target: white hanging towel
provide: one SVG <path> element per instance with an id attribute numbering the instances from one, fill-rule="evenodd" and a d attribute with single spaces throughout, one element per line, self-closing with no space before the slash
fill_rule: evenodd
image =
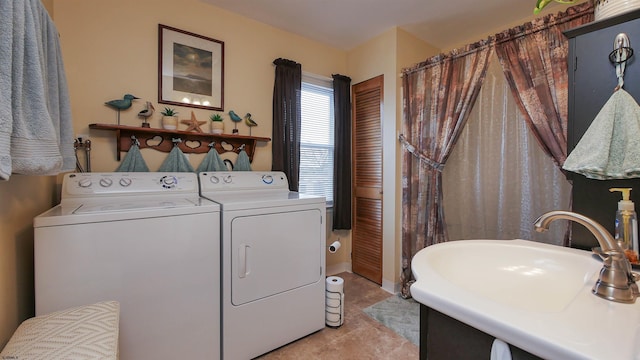
<path id="1" fill-rule="evenodd" d="M 501 340 L 496 338 L 493 342 L 490 356 L 490 360 L 512 360 L 510 348 L 508 344 Z"/>
<path id="2" fill-rule="evenodd" d="M 640 177 L 640 107 L 629 93 L 620 87 L 605 104 L 582 137 L 563 165 L 563 169 L 581 174 L 588 178 L 601 180 L 616 179 L 624 179 Z"/>
<path id="3" fill-rule="evenodd" d="M 8 180 L 12 173 L 31 175 L 52 175 L 64 171 L 72 171 L 75 167 L 75 159 L 73 145 L 73 132 L 68 91 L 57 31 L 54 24 L 40 0 L 0 1 L 0 11 L 4 20 L 0 22 L 0 70 L 0 180 Z"/>

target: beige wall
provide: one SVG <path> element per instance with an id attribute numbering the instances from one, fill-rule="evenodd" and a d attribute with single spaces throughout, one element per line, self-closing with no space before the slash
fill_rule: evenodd
<path id="1" fill-rule="evenodd" d="M 47 10 L 51 17 L 53 17 L 54 16 L 53 11 L 53 1 L 55 0 L 41 0 L 41 1 Z"/>
<path id="2" fill-rule="evenodd" d="M 272 63 L 278 56 L 303 63 L 303 71 L 329 77 L 334 73 L 346 74 L 346 53 L 342 51 L 227 12 L 195 0 L 109 0 L 43 0 L 59 31 L 71 99 L 74 130 L 77 135 L 88 135 L 92 141 L 92 171 L 112 171 L 119 165 L 115 159 L 115 138 L 113 132 L 88 130 L 89 123 L 116 123 L 116 113 L 103 103 L 129 92 L 141 98 L 128 110 L 121 113 L 121 124 L 138 126 L 141 121 L 136 116 L 146 100 L 152 101 L 158 110 L 163 108 L 157 104 L 157 48 L 159 23 L 220 40 L 225 42 L 225 112 L 232 109 L 240 113 L 251 112 L 259 126 L 252 131 L 252 135 L 271 137 L 272 99 L 274 69 Z M 15 175 L 8 181 L 0 182 L 0 311 L 0 347 L 4 346 L 19 323 L 34 314 L 33 265 L 33 218 L 58 202 L 58 181 L 56 177 L 21 176 Z M 261 144 L 255 155 L 253 166 L 255 170 L 269 170 L 271 165 L 270 144 Z M 143 148 L 143 156 L 152 170 L 156 170 L 167 155 Z M 211 112 L 194 109 L 197 119 L 206 120 Z M 197 167 L 203 155 L 191 155 L 190 162 Z M 189 118 L 190 108 L 177 108 L 183 118 Z M 159 114 L 149 121 L 153 127 L 159 127 Z M 248 128 L 240 123 L 240 134 L 248 134 Z M 233 125 L 226 118 L 228 129 Z"/>
<path id="3" fill-rule="evenodd" d="M 139 126 L 141 122 L 137 115 L 146 100 L 153 102 L 157 110 L 150 122 L 152 127 L 160 127 L 160 110 L 165 106 L 157 103 L 158 23 L 219 40 L 225 43 L 225 70 L 224 103 L 225 113 L 232 109 L 240 114 L 250 112 L 259 125 L 251 131 L 254 136 L 271 137 L 272 98 L 274 73 L 273 60 L 280 57 L 291 59 L 303 64 L 303 71 L 329 77 L 334 73 L 346 73 L 346 53 L 254 21 L 195 0 L 115 0 L 109 1 L 87 0 L 54 1 L 55 20 L 61 35 L 61 43 L 68 79 L 76 134 L 88 134 L 92 141 L 92 171 L 112 171 L 119 165 L 115 158 L 115 139 L 113 131 L 88 130 L 87 125 L 93 123 L 116 124 L 116 111 L 104 105 L 106 101 L 122 97 L 126 92 L 140 97 L 130 109 L 121 112 L 121 124 Z M 254 170 L 269 170 L 271 165 L 271 143 L 259 143 L 253 164 Z M 144 148 L 142 153 L 151 170 L 157 170 L 167 154 Z M 212 111 L 178 107 L 180 119 L 188 119 L 192 110 L 198 120 L 207 120 Z M 189 160 L 196 168 L 204 155 L 192 155 Z M 241 122 L 238 126 L 241 134 L 248 135 L 248 128 Z M 225 116 L 226 128 L 232 129 L 232 122 Z"/>
<path id="4" fill-rule="evenodd" d="M 330 253 L 328 247 L 326 251 L 326 263 L 327 267 L 326 271 L 327 275 L 335 275 L 347 271 L 351 271 L 351 230 L 342 230 L 332 231 L 333 223 L 333 210 L 331 209 L 327 211 L 326 227 L 327 239 L 327 247 L 335 241 L 340 241 L 341 247 L 334 253 Z"/>
<path id="5" fill-rule="evenodd" d="M 353 49 L 349 54 L 349 72 L 353 80 L 353 85 L 380 75 L 384 76 L 383 91 L 383 106 L 381 127 L 383 132 L 382 139 L 383 144 L 382 155 L 383 177 L 382 182 L 383 186 L 382 231 L 383 236 L 382 253 L 383 258 L 382 281 L 383 288 L 393 293 L 393 281 L 396 277 L 395 272 L 397 265 L 398 255 L 395 250 L 395 244 L 393 222 L 389 223 L 389 214 L 394 210 L 395 177 L 389 172 L 392 161 L 390 157 L 394 153 L 389 151 L 390 139 L 395 132 L 396 112 L 396 98 L 395 94 L 397 78 L 395 64 L 396 58 L 397 28 L 393 28 L 365 43 Z"/>
<path id="6" fill-rule="evenodd" d="M 397 291 L 401 266 L 401 247 L 399 223 L 400 205 L 400 175 L 398 159 L 400 155 L 397 137 L 401 122 L 401 82 L 400 75 L 402 69 L 438 53 L 436 49 L 398 28 L 393 28 L 350 51 L 348 55 L 348 72 L 355 84 L 380 75 L 384 76 L 382 125 L 383 157 L 383 282 L 382 287 L 391 292 Z"/>
<path id="7" fill-rule="evenodd" d="M 0 349 L 7 342 L 15 329 L 24 319 L 33 316 L 34 312 L 33 228 L 33 218 L 50 207 L 57 202 L 56 176 L 30 176 L 12 175 L 8 181 L 0 181 L 0 313 Z"/>
<path id="8" fill-rule="evenodd" d="M 136 115 L 146 100 L 153 102 L 157 111 L 149 121 L 152 127 L 160 127 L 160 111 L 165 105 L 157 103 L 158 29 L 159 23 L 225 42 L 225 70 L 224 103 L 225 113 L 232 109 L 240 114 L 250 112 L 259 125 L 251 131 L 254 136 L 271 137 L 272 100 L 274 69 L 272 61 L 280 57 L 303 63 L 303 71 L 327 77 L 335 73 L 346 74 L 346 52 L 327 46 L 194 0 L 146 0 L 133 2 L 126 0 L 108 1 L 66 0 L 55 2 L 55 21 L 61 34 L 61 42 L 70 89 L 76 134 L 88 134 L 92 142 L 92 171 L 112 171 L 119 165 L 115 158 L 115 139 L 113 131 L 88 130 L 88 123 L 116 123 L 116 112 L 103 103 L 129 92 L 141 98 L 128 110 L 121 112 L 121 124 L 139 126 L 141 121 Z M 251 166 L 255 170 L 271 170 L 271 143 L 259 143 Z M 142 148 L 142 153 L 151 171 L 156 170 L 168 154 Z M 198 120 L 207 120 L 212 111 L 177 107 L 181 119 L 188 119 L 192 110 Z M 327 265 L 341 264 L 340 269 L 344 267 L 346 250 L 336 254 L 327 254 Z M 198 166 L 204 155 L 189 154 L 189 159 L 194 168 Z M 345 235 L 333 233 L 328 228 L 328 242 Z M 241 122 L 238 126 L 241 135 L 248 135 L 248 128 Z M 233 129 L 233 124 L 225 114 L 226 133 Z M 235 155 L 224 155 L 223 157 L 235 160 Z M 208 130 L 208 123 L 202 128 Z"/>
<path id="9" fill-rule="evenodd" d="M 128 110 L 121 113 L 121 124 L 138 126 L 141 121 L 136 116 L 146 100 L 153 102 L 158 111 L 163 107 L 157 103 L 157 27 L 159 23 L 220 40 L 225 42 L 225 110 L 234 110 L 239 113 L 251 112 L 260 126 L 252 130 L 252 135 L 271 137 L 271 101 L 274 71 L 272 61 L 279 56 L 303 63 L 303 71 L 329 77 L 333 72 L 351 76 L 352 85 L 383 73 L 385 82 L 383 125 L 384 207 L 383 212 L 384 244 L 383 287 L 392 292 L 399 279 L 400 263 L 400 148 L 396 138 L 401 119 L 400 70 L 439 52 L 400 29 L 394 28 L 348 52 L 327 46 L 194 0 L 42 0 L 58 27 L 69 85 L 75 134 L 89 136 L 92 141 L 92 171 L 112 171 L 119 165 L 115 158 L 115 138 L 113 132 L 88 130 L 89 123 L 116 123 L 115 111 L 105 106 L 104 102 L 131 93 L 141 98 Z M 13 175 L 9 181 L 0 182 L 0 311 L 0 347 L 4 345 L 19 323 L 34 314 L 33 267 L 33 218 L 59 201 L 58 180 L 54 177 Z M 350 231 L 332 233 L 328 231 L 328 243 L 340 237 L 344 245 L 337 254 L 327 254 L 327 267 L 342 268 L 350 263 Z M 253 165 L 254 170 L 269 170 L 271 162 L 270 143 L 258 146 Z M 152 170 L 156 170 L 167 155 L 143 148 L 143 156 Z M 211 112 L 194 109 L 197 119 L 206 120 Z M 178 108 L 181 118 L 188 118 L 191 108 Z M 190 155 L 190 161 L 195 167 L 204 155 Z M 156 113 L 149 123 L 158 128 L 160 115 Z M 240 134 L 248 134 L 247 128 L 241 123 Z M 451 48 L 484 38 L 478 37 Z M 510 25 L 495 28 L 506 30 Z"/>

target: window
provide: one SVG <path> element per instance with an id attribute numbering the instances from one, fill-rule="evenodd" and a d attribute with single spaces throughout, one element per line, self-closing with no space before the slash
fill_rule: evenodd
<path id="1" fill-rule="evenodd" d="M 325 196 L 328 206 L 332 206 L 333 202 L 334 132 L 334 105 L 332 80 L 326 80 L 303 74 L 302 80 L 301 107 L 301 123 L 299 192 L 308 194 Z"/>

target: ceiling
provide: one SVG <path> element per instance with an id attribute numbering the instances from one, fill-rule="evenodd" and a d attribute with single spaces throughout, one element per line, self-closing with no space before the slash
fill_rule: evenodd
<path id="1" fill-rule="evenodd" d="M 207 3 L 301 36 L 321 42 L 343 50 L 349 50 L 381 34 L 391 28 L 398 27 L 408 32 L 439 49 L 448 49 L 479 40 L 496 31 L 503 30 L 530 20 L 536 1 L 532 0 L 200 0 Z M 565 8 L 553 1 L 545 10 L 550 11 L 560 11 Z"/>

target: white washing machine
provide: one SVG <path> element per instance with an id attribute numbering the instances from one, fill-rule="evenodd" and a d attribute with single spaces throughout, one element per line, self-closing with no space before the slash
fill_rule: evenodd
<path id="1" fill-rule="evenodd" d="M 323 328 L 325 324 L 325 282 L 326 206 L 324 197 L 312 196 L 289 191 L 286 175 L 280 172 L 211 172 L 199 174 L 201 196 L 221 204 L 222 306 L 222 358 L 228 360 L 251 359 Z"/>
<path id="2" fill-rule="evenodd" d="M 122 360 L 166 359 L 220 359 L 220 282 L 219 205 L 200 197 L 197 174 L 193 173 L 76 173 L 65 175 L 62 186 L 61 204 L 34 218 L 35 236 L 34 251 L 36 316 L 76 306 L 108 300 L 120 301 L 119 353 Z"/>

